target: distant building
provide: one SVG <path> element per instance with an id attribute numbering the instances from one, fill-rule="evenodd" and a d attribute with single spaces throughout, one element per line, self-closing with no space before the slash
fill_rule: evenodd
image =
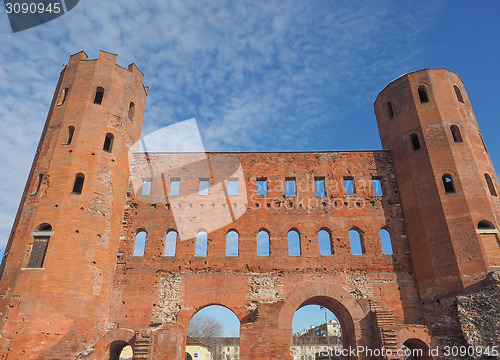
<path id="1" fill-rule="evenodd" d="M 208 344 L 213 355 L 213 360 L 239 360 L 240 344 L 240 337 L 216 337 L 214 338 L 205 338 L 199 339 L 204 343 Z"/>
<path id="2" fill-rule="evenodd" d="M 214 360 L 209 346 L 203 342 L 189 336 L 187 336 L 186 345 L 186 355 L 185 360 Z"/>
<path id="3" fill-rule="evenodd" d="M 330 352 L 330 359 L 341 359 L 338 357 L 334 357 L 332 354 L 339 353 L 342 348 L 342 330 L 339 321 L 335 319 L 323 324 L 312 326 L 308 329 L 295 334 L 293 338 L 294 352 L 294 360 L 313 360 L 328 359 L 328 352 Z"/>

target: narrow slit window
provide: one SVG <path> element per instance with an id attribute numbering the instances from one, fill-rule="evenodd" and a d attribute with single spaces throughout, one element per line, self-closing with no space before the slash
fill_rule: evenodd
<path id="1" fill-rule="evenodd" d="M 60 97 L 60 101 L 59 101 L 58 105 L 63 105 L 65 103 L 68 91 L 68 88 L 64 88 L 61 93 Z"/>
<path id="2" fill-rule="evenodd" d="M 197 233 L 196 239 L 195 256 L 199 257 L 203 257 L 207 256 L 208 236 L 207 232 L 203 231 L 201 231 Z"/>
<path id="3" fill-rule="evenodd" d="M 299 256 L 301 255 L 301 251 L 300 236 L 298 232 L 294 230 L 292 230 L 288 232 L 288 255 L 291 256 Z"/>
<path id="4" fill-rule="evenodd" d="M 229 257 L 237 257 L 238 255 L 238 246 L 239 236 L 237 232 L 233 230 L 229 231 L 226 237 L 226 256 Z"/>
<path id="5" fill-rule="evenodd" d="M 351 177 L 344 177 L 344 190 L 345 194 L 354 194 L 355 192 L 354 179 Z"/>
<path id="6" fill-rule="evenodd" d="M 68 137 L 66 143 L 66 145 L 70 145 L 73 139 L 75 128 L 74 126 L 69 126 L 68 131 Z"/>
<path id="7" fill-rule="evenodd" d="M 488 153 L 488 151 L 483 138 L 481 134 L 479 134 L 483 147 L 484 148 L 486 153 Z"/>
<path id="8" fill-rule="evenodd" d="M 176 254 L 176 249 L 177 235 L 178 235 L 176 231 L 172 230 L 171 230 L 166 234 L 165 245 L 164 256 L 170 257 L 174 257 Z"/>
<path id="9" fill-rule="evenodd" d="M 229 179 L 228 182 L 228 187 L 227 191 L 229 196 L 237 196 L 238 194 L 238 179 Z"/>
<path id="10" fill-rule="evenodd" d="M 171 179 L 170 187 L 170 191 L 169 195 L 172 196 L 176 196 L 180 195 L 180 179 L 178 178 L 173 178 L 175 179 Z"/>
<path id="11" fill-rule="evenodd" d="M 142 188 L 141 195 L 145 196 L 149 196 L 151 193 L 152 184 L 152 180 L 148 179 L 144 179 L 142 183 Z"/>
<path id="12" fill-rule="evenodd" d="M 128 118 L 131 120 L 135 119 L 134 118 L 135 112 L 135 104 L 132 102 L 130 102 L 128 114 Z"/>
<path id="13" fill-rule="evenodd" d="M 43 224 L 39 226 L 33 241 L 28 262 L 28 268 L 43 268 L 44 263 L 50 237 L 53 234 L 51 225 L 47 224 Z"/>
<path id="14" fill-rule="evenodd" d="M 325 178 L 323 177 L 316 177 L 315 180 L 315 187 L 316 197 L 326 197 L 325 182 Z"/>
<path id="15" fill-rule="evenodd" d="M 110 133 L 107 133 L 105 137 L 104 145 L 103 146 L 103 150 L 107 152 L 112 152 L 112 148 L 114 139 L 114 135 Z"/>
<path id="16" fill-rule="evenodd" d="M 318 232 L 318 243 L 320 251 L 320 255 L 323 256 L 333 255 L 331 237 L 329 232 L 323 229 Z"/>
<path id="17" fill-rule="evenodd" d="M 372 178 L 372 183 L 375 197 L 376 196 L 383 196 L 383 191 L 382 186 L 381 179 L 377 178 Z"/>
<path id="18" fill-rule="evenodd" d="M 257 235 L 257 256 L 269 256 L 270 254 L 270 240 L 269 233 L 265 230 L 260 230 Z"/>
<path id="19" fill-rule="evenodd" d="M 35 195 L 39 192 L 43 178 L 43 174 L 42 173 L 38 175 L 38 180 L 37 178 L 36 186 L 34 190 L 31 194 L 31 195 Z"/>
<path id="20" fill-rule="evenodd" d="M 462 143 L 463 141 L 459 128 L 455 125 L 452 125 L 450 128 L 454 142 L 458 143 Z"/>
<path id="21" fill-rule="evenodd" d="M 391 102 L 388 102 L 387 105 L 387 112 L 388 110 L 389 119 L 395 118 L 394 117 L 394 110 Z"/>
<path id="22" fill-rule="evenodd" d="M 85 177 L 84 174 L 80 173 L 78 173 L 75 177 L 74 185 L 73 188 L 72 193 L 75 194 L 79 195 L 82 193 L 84 182 Z"/>
<path id="23" fill-rule="evenodd" d="M 487 185 L 491 196 L 497 196 L 497 193 L 492 180 L 489 174 L 484 174 Z"/>
<path id="24" fill-rule="evenodd" d="M 133 256 L 138 256 L 136 257 L 144 256 L 145 251 L 145 247 L 147 235 L 146 231 L 142 230 L 136 234 L 135 238 L 134 247 L 134 251 Z"/>
<path id="25" fill-rule="evenodd" d="M 391 239 L 390 234 L 387 230 L 382 228 L 379 233 L 381 241 L 381 245 L 383 254 L 393 254 L 392 242 Z"/>
<path id="26" fill-rule="evenodd" d="M 418 136 L 416 134 L 412 134 L 411 133 L 410 138 L 412 145 L 413 151 L 419 150 L 421 148 Z"/>
<path id="27" fill-rule="evenodd" d="M 97 87 L 96 90 L 96 92 L 94 100 L 94 104 L 96 104 L 101 105 L 102 103 L 104 93 L 104 89 L 101 87 Z"/>
<path id="28" fill-rule="evenodd" d="M 268 192 L 267 183 L 267 178 L 258 178 L 256 182 L 256 189 L 257 195 L 261 195 L 266 196 Z"/>
<path id="29" fill-rule="evenodd" d="M 349 232 L 350 245 L 351 249 L 351 254 L 354 255 L 362 255 L 365 253 L 362 241 L 362 237 L 361 233 L 357 230 L 352 228 Z"/>
<path id="30" fill-rule="evenodd" d="M 424 86 L 420 86 L 418 89 L 418 93 L 420 100 L 421 103 L 425 103 L 429 102 L 429 100 L 426 88 Z"/>
<path id="31" fill-rule="evenodd" d="M 296 179 L 294 178 L 286 178 L 285 181 L 286 192 L 286 196 L 292 196 L 292 197 L 297 195 L 296 188 Z"/>
<path id="32" fill-rule="evenodd" d="M 208 196 L 209 194 L 209 179 L 199 179 L 199 195 L 202 196 Z"/>
<path id="33" fill-rule="evenodd" d="M 459 90 L 458 86 L 454 85 L 454 89 L 456 94 L 457 99 L 460 103 L 464 103 L 464 102 L 460 89 Z"/>
<path id="34" fill-rule="evenodd" d="M 455 193 L 455 189 L 452 177 L 448 174 L 444 174 L 446 175 L 443 175 L 442 179 L 445 191 L 445 193 Z"/>

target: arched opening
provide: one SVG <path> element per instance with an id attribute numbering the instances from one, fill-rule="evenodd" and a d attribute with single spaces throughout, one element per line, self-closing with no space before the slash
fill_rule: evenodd
<path id="1" fill-rule="evenodd" d="M 412 145 L 412 147 L 413 151 L 419 150 L 421 147 L 418 136 L 416 134 L 412 134 L 411 133 L 410 138 Z"/>
<path id="2" fill-rule="evenodd" d="M 187 351 L 185 354 L 185 360 L 193 360 L 192 356 Z M 189 343 L 187 341 L 187 347 Z M 189 339 L 188 340 L 189 342 Z"/>
<path id="3" fill-rule="evenodd" d="M 203 257 L 207 256 L 208 236 L 207 232 L 203 230 L 202 230 L 197 233 L 196 239 L 195 256 L 199 257 Z"/>
<path id="4" fill-rule="evenodd" d="M 63 105 L 65 103 L 67 95 L 69 89 L 67 87 L 63 89 L 60 95 L 59 101 L 58 105 Z"/>
<path id="5" fill-rule="evenodd" d="M 128 114 L 128 118 L 131 120 L 135 119 L 134 118 L 135 112 L 135 104 L 132 102 L 130 102 Z"/>
<path id="6" fill-rule="evenodd" d="M 389 119 L 392 119 L 394 116 L 394 110 L 391 102 L 388 102 L 387 105 L 387 109 L 389 117 Z"/>
<path id="7" fill-rule="evenodd" d="M 30 195 L 34 195 L 38 194 L 39 191 L 43 180 L 43 173 L 39 173 L 35 188 Z"/>
<path id="8" fill-rule="evenodd" d="M 299 256 L 301 255 L 301 251 L 300 236 L 297 230 L 290 230 L 288 233 L 288 255 L 291 256 Z"/>
<path id="9" fill-rule="evenodd" d="M 444 174 L 446 175 L 443 175 L 442 179 L 445 191 L 445 193 L 455 193 L 455 189 L 452 177 L 448 174 Z"/>
<path id="10" fill-rule="evenodd" d="M 459 90 L 458 86 L 454 85 L 454 88 L 457 99 L 460 103 L 464 103 L 464 102 L 460 89 Z"/>
<path id="11" fill-rule="evenodd" d="M 257 256 L 269 256 L 270 254 L 270 239 L 269 232 L 265 229 L 261 229 L 257 234 Z"/>
<path id="12" fill-rule="evenodd" d="M 484 174 L 487 185 L 491 196 L 497 196 L 497 193 L 492 180 L 489 174 L 484 173 L 486 174 Z"/>
<path id="13" fill-rule="evenodd" d="M 421 103 L 425 103 L 429 102 L 429 98 L 425 86 L 421 86 L 418 88 L 418 92 L 419 98 Z"/>
<path id="14" fill-rule="evenodd" d="M 67 137 L 66 145 L 70 145 L 72 141 L 74 135 L 75 127 L 73 126 L 69 126 L 68 131 L 68 139 Z"/>
<path id="15" fill-rule="evenodd" d="M 500 261 L 500 240 L 498 236 L 499 232 L 491 222 L 486 220 L 481 220 L 478 224 L 476 232 L 478 233 L 479 238 L 482 250 L 489 266 L 496 266 Z"/>
<path id="16" fill-rule="evenodd" d="M 237 232 L 233 230 L 232 230 L 227 233 L 226 240 L 226 256 L 229 257 L 237 257 L 238 255 L 238 244 L 239 236 Z"/>
<path id="17" fill-rule="evenodd" d="M 331 235 L 329 231 L 324 229 L 321 229 L 318 233 L 318 243 L 320 251 L 320 255 L 323 256 L 333 255 L 333 247 L 331 239 Z"/>
<path id="18" fill-rule="evenodd" d="M 51 236 L 53 235 L 52 226 L 46 223 L 41 223 L 37 228 L 37 230 L 32 233 L 33 238 L 33 242 L 31 246 L 30 255 L 28 262 L 28 268 L 43 268 L 44 263 L 49 241 Z"/>
<path id="19" fill-rule="evenodd" d="M 228 308 L 220 305 L 210 305 L 201 309 L 192 317 L 187 330 L 187 337 L 185 353 L 191 355 L 193 359 L 234 360 L 239 359 L 240 355 L 239 351 L 240 339 L 240 321 L 236 315 Z"/>
<path id="20" fill-rule="evenodd" d="M 478 228 L 479 230 L 484 229 L 495 229 L 494 225 L 490 222 L 486 220 L 483 220 L 478 223 Z"/>
<path id="21" fill-rule="evenodd" d="M 361 255 L 365 254 L 365 251 L 363 243 L 362 232 L 356 228 L 352 228 L 349 232 L 350 245 L 351 249 L 351 254 L 354 255 Z"/>
<path id="22" fill-rule="evenodd" d="M 136 234 L 135 238 L 134 247 L 134 251 L 133 256 L 135 256 L 139 257 L 144 256 L 145 250 L 145 246 L 146 242 L 147 234 L 145 230 L 139 230 Z"/>
<path id="23" fill-rule="evenodd" d="M 132 360 L 133 358 L 133 350 L 132 348 L 127 342 L 123 341 L 114 341 L 110 346 L 110 355 L 109 359 L 112 360 Z"/>
<path id="24" fill-rule="evenodd" d="M 72 193 L 73 194 L 79 195 L 82 193 L 84 182 L 85 177 L 84 174 L 80 173 L 79 173 L 77 174 L 76 174 L 73 188 Z"/>
<path id="25" fill-rule="evenodd" d="M 164 256 L 174 257 L 176 254 L 176 244 L 178 233 L 174 230 L 169 230 L 166 235 L 165 244 Z"/>
<path id="26" fill-rule="evenodd" d="M 409 360 L 428 360 L 432 359 L 429 353 L 429 348 L 427 344 L 421 340 L 413 338 L 414 339 L 409 339 L 405 341 L 402 347 L 403 353 L 402 359 Z"/>
<path id="27" fill-rule="evenodd" d="M 114 135 L 110 133 L 107 133 L 105 137 L 104 145 L 103 146 L 103 150 L 107 152 L 112 152 L 112 148 L 114 139 Z"/>
<path id="28" fill-rule="evenodd" d="M 96 104 L 101 105 L 102 103 L 104 93 L 104 89 L 101 87 L 97 87 L 96 90 L 96 92 L 94 100 L 94 104 Z"/>
<path id="29" fill-rule="evenodd" d="M 379 233 L 380 235 L 382 250 L 383 254 L 385 254 L 389 255 L 393 254 L 393 250 L 391 238 L 390 234 L 386 229 L 382 228 Z"/>
<path id="30" fill-rule="evenodd" d="M 459 128 L 455 125 L 452 125 L 450 128 L 454 142 L 458 143 L 462 143 L 463 141 Z"/>

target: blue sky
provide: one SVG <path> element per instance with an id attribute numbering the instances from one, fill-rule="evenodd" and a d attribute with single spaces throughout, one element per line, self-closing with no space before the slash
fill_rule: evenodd
<path id="1" fill-rule="evenodd" d="M 389 82 L 405 73 L 424 68 L 444 67 L 458 73 L 464 82 L 495 167 L 500 170 L 500 143 L 496 138 L 500 128 L 498 98 L 500 43 L 500 1 L 408 1 L 392 0 L 370 1 L 210 1 L 112 1 L 82 0 L 71 12 L 51 22 L 13 35 L 5 13 L 0 13 L 0 126 L 2 130 L 0 160 L 3 166 L 0 179 L 0 254 L 6 244 L 59 74 L 69 55 L 84 49 L 91 58 L 96 58 L 100 49 L 118 54 L 118 62 L 122 67 L 134 62 L 145 74 L 144 83 L 150 87 L 142 135 L 186 119 L 197 118 L 205 148 L 212 151 L 351 150 L 381 148 L 373 107 L 376 96 Z"/>

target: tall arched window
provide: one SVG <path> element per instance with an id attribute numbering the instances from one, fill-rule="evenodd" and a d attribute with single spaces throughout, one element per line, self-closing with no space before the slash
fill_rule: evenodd
<path id="1" fill-rule="evenodd" d="M 462 143 L 463 142 L 461 134 L 459 128 L 455 125 L 451 125 L 450 128 L 454 142 L 458 143 Z"/>
<path id="2" fill-rule="evenodd" d="M 443 175 L 442 179 L 444 187 L 446 193 L 454 193 L 455 191 L 455 189 L 452 177 L 448 174 L 444 174 L 446 175 Z"/>
<path id="3" fill-rule="evenodd" d="M 382 250 L 383 254 L 393 254 L 392 242 L 391 239 L 390 234 L 387 230 L 382 228 L 379 233 L 380 235 Z"/>
<path id="4" fill-rule="evenodd" d="M 68 131 L 68 139 L 67 137 L 66 145 L 70 145 L 72 141 L 74 135 L 75 127 L 73 126 L 69 126 Z"/>
<path id="5" fill-rule="evenodd" d="M 412 145 L 413 152 L 414 151 L 419 150 L 421 148 L 418 136 L 416 134 L 412 134 L 411 133 L 410 138 Z"/>
<path id="6" fill-rule="evenodd" d="M 354 255 L 361 255 L 365 254 L 365 250 L 364 249 L 362 236 L 361 232 L 354 228 L 349 231 L 350 246 L 351 248 L 351 254 Z"/>
<path id="7" fill-rule="evenodd" d="M 43 268 L 43 266 L 50 238 L 53 234 L 52 228 L 50 224 L 44 224 L 40 225 L 32 234 L 34 238 L 30 253 L 28 264 L 27 268 Z"/>
<path id="8" fill-rule="evenodd" d="M 135 104 L 132 102 L 130 102 L 128 114 L 128 118 L 131 120 L 135 119 L 134 118 L 135 112 Z"/>
<path id="9" fill-rule="evenodd" d="M 497 196 L 497 193 L 492 180 L 490 176 L 486 173 L 484 174 L 487 185 L 489 189 L 491 197 L 492 196 Z"/>
<path id="10" fill-rule="evenodd" d="M 318 233 L 318 243 L 320 251 L 320 256 L 325 256 L 332 255 L 333 253 L 331 238 L 331 237 L 330 233 L 326 230 L 325 229 L 321 229 Z"/>
<path id="11" fill-rule="evenodd" d="M 134 250 L 133 256 L 144 256 L 145 248 L 146 241 L 147 235 L 146 231 L 142 230 L 141 230 L 139 231 L 138 231 L 135 237 Z"/>
<path id="12" fill-rule="evenodd" d="M 196 241 L 195 256 L 198 256 L 203 257 L 207 256 L 208 236 L 208 235 L 206 231 L 199 231 L 196 237 Z"/>
<path id="13" fill-rule="evenodd" d="M 101 87 L 97 87 L 96 90 L 96 92 L 94 100 L 94 104 L 96 104 L 101 105 L 102 103 L 104 93 L 104 89 Z"/>
<path id="14" fill-rule="evenodd" d="M 105 137 L 104 145 L 103 146 L 103 150 L 108 152 L 112 152 L 112 148 L 114 139 L 114 135 L 110 133 L 107 133 Z"/>
<path id="15" fill-rule="evenodd" d="M 61 105 L 65 103 L 67 95 L 69 89 L 67 87 L 63 89 L 60 95 L 59 101 L 58 105 Z"/>
<path id="16" fill-rule="evenodd" d="M 176 255 L 176 249 L 177 233 L 175 230 L 171 230 L 167 232 L 166 236 L 165 245 L 164 256 L 168 256 L 172 257 Z"/>
<path id="17" fill-rule="evenodd" d="M 80 195 L 82 192 L 85 177 L 84 174 L 80 173 L 79 173 L 77 174 L 76 174 L 73 188 L 72 193 L 73 194 L 75 194 Z"/>
<path id="18" fill-rule="evenodd" d="M 425 86 L 420 86 L 418 89 L 418 93 L 420 100 L 421 103 L 425 103 L 429 102 L 429 98 Z"/>
<path id="19" fill-rule="evenodd" d="M 288 255 L 291 256 L 300 256 L 301 254 L 301 250 L 300 237 L 299 233 L 295 230 L 290 230 L 288 233 Z"/>
<path id="20" fill-rule="evenodd" d="M 257 256 L 269 256 L 270 254 L 270 237 L 268 231 L 264 229 L 261 229 L 257 234 Z"/>
<path id="21" fill-rule="evenodd" d="M 456 94 L 457 99 L 460 103 L 464 103 L 464 102 L 460 89 L 459 90 L 458 86 L 454 85 L 454 89 Z"/>
<path id="22" fill-rule="evenodd" d="M 232 230 L 227 233 L 226 240 L 226 256 L 229 257 L 237 257 L 238 255 L 238 244 L 239 236 L 237 232 L 233 230 Z"/>

